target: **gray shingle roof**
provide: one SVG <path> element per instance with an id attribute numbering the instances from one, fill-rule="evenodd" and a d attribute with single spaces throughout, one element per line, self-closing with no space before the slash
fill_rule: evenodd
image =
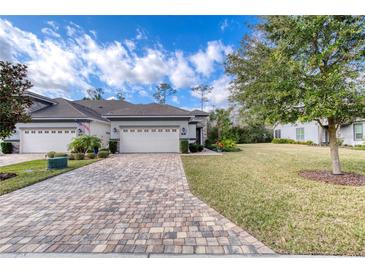
<path id="1" fill-rule="evenodd" d="M 190 112 L 190 114 L 194 116 L 209 116 L 209 113 L 199 110 L 196 109 Z"/>
<path id="2" fill-rule="evenodd" d="M 108 121 L 100 116 L 101 115 L 91 109 L 67 100 L 62 98 L 51 99 L 57 103 L 57 104 L 47 107 L 31 113 L 32 119 L 43 118 L 53 118 L 57 119 L 64 118 L 71 118 L 84 119 L 91 118 Z"/>
<path id="3" fill-rule="evenodd" d="M 130 103 L 122 100 L 77 100 L 72 102 L 75 103 L 91 109 L 98 113 L 103 115 L 115 110 L 127 107 L 133 104 Z"/>
<path id="4" fill-rule="evenodd" d="M 104 115 L 107 117 L 110 116 L 167 116 L 165 117 L 179 116 L 184 117 L 193 116 L 189 111 L 169 105 L 152 103 L 153 104 L 131 104 L 128 106 L 111 111 Z"/>

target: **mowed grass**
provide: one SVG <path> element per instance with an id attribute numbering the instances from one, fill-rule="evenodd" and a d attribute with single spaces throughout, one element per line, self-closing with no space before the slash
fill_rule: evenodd
<path id="1" fill-rule="evenodd" d="M 365 255 L 365 187 L 341 186 L 328 184 L 307 180 L 297 175 L 300 170 L 316 169 L 331 170 L 329 148 L 298 145 L 259 144 L 240 145 L 242 152 L 226 153 L 222 156 L 182 156 L 185 170 L 192 192 L 222 214 L 237 224 L 277 252 L 287 254 L 326 254 L 349 255 Z M 340 149 L 340 155 L 344 171 L 365 174 L 365 151 L 358 151 L 347 149 Z"/>
<path id="2" fill-rule="evenodd" d="M 17 176 L 0 182 L 0 195 L 2 195 L 13 191 L 33 184 L 54 176 L 92 163 L 98 161 L 98 159 L 94 159 L 90 160 L 76 160 L 68 161 L 68 168 L 64 169 L 54 170 L 47 170 L 47 160 L 37 160 L 29 161 L 11 165 L 0 167 L 0 172 L 7 172 L 16 173 Z"/>

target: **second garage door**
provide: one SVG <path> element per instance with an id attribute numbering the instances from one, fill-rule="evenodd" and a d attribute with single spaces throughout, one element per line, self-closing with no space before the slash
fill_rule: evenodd
<path id="1" fill-rule="evenodd" d="M 139 128 L 122 128 L 120 131 L 120 153 L 149 153 L 168 152 L 179 153 L 179 132 L 178 128 L 164 127 L 143 127 Z"/>

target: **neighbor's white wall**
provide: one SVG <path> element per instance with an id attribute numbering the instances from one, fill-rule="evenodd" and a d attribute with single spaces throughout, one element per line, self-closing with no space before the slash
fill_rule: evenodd
<path id="1" fill-rule="evenodd" d="M 279 124 L 273 129 L 281 129 L 281 138 L 286 138 L 296 140 L 296 128 L 299 128 L 303 127 L 304 129 L 304 141 L 312 141 L 316 144 L 319 144 L 319 128 L 320 126 L 316 123 L 318 122 L 309 122 L 305 123 L 287 124 Z"/>
<path id="2" fill-rule="evenodd" d="M 338 137 L 343 140 L 343 144 L 352 146 L 364 144 L 364 140 L 355 141 L 354 138 L 354 124 L 351 124 L 345 127 L 341 127 L 339 133 Z M 365 126 L 364 122 L 356 122 L 358 123 L 362 123 L 364 132 L 365 132 Z"/>
<path id="3" fill-rule="evenodd" d="M 111 121 L 111 138 L 114 139 L 119 139 L 120 129 L 121 126 L 176 126 L 180 128 L 179 138 L 188 138 L 189 136 L 189 132 L 188 121 L 186 120 L 154 120 L 150 121 L 142 120 L 134 120 L 130 121 Z M 186 135 L 182 135 L 181 129 L 184 127 L 187 130 Z M 116 128 L 118 132 L 114 132 L 113 128 Z"/>
<path id="4" fill-rule="evenodd" d="M 96 121 L 92 121 L 90 124 L 90 135 L 94 135 L 98 137 L 102 140 L 102 147 L 107 147 L 109 142 L 111 129 L 110 128 L 110 124 L 100 122 Z"/>

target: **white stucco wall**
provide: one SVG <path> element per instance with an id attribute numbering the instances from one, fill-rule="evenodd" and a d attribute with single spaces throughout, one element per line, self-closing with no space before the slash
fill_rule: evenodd
<path id="1" fill-rule="evenodd" d="M 180 131 L 179 135 L 180 139 L 189 138 L 189 133 L 188 120 L 126 120 L 122 121 L 111 121 L 111 138 L 114 139 L 119 139 L 120 129 L 120 127 L 125 126 L 175 126 L 179 127 Z M 182 135 L 182 128 L 186 128 L 186 135 Z M 114 127 L 118 131 L 114 132 Z"/>
<path id="2" fill-rule="evenodd" d="M 102 140 L 102 147 L 107 147 L 109 142 L 111 129 L 109 123 L 104 123 L 96 121 L 92 121 L 90 124 L 90 135 L 94 135 L 98 137 Z"/>
<path id="3" fill-rule="evenodd" d="M 189 124 L 188 127 L 189 127 L 188 138 L 191 139 L 193 140 L 189 140 L 189 142 L 194 143 L 196 138 L 196 124 Z"/>
<path id="4" fill-rule="evenodd" d="M 364 144 L 364 140 L 354 140 L 354 124 L 350 124 L 350 125 L 343 127 L 341 127 L 339 133 L 338 137 L 342 140 L 344 145 L 352 145 L 350 146 L 360 145 Z M 355 122 L 358 123 L 362 123 L 363 125 L 363 131 L 365 134 L 365 124 L 362 120 L 361 122 Z"/>
<path id="5" fill-rule="evenodd" d="M 315 122 L 309 122 L 305 123 L 287 124 L 279 124 L 273 128 L 275 129 L 273 130 L 280 129 L 281 131 L 281 138 L 286 138 L 296 140 L 296 129 L 299 128 L 304 128 L 304 141 L 311 141 L 315 143 L 315 144 L 319 144 L 319 130 L 320 126 Z"/>

